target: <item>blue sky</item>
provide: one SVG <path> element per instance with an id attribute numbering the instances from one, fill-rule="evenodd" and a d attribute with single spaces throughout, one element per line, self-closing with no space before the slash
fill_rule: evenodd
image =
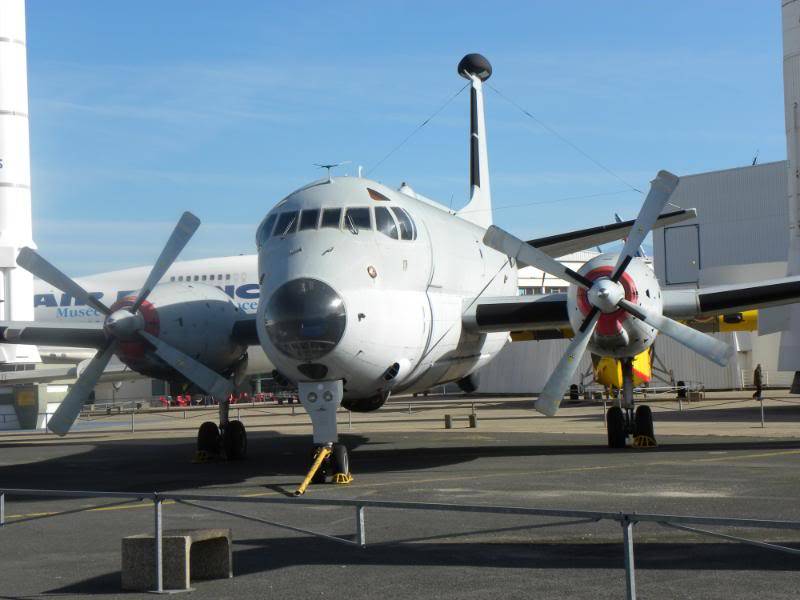
<path id="1" fill-rule="evenodd" d="M 123 2 L 28 0 L 28 50 L 35 241 L 46 256 L 73 275 L 151 263 L 182 210 L 191 210 L 205 222 L 182 256 L 193 258 L 254 252 L 254 229 L 267 210 L 284 195 L 320 174 L 311 163 L 348 160 L 369 169 L 464 84 L 454 70 L 461 55 L 475 51 L 485 54 L 495 67 L 491 83 L 634 186 L 644 190 L 657 170 L 664 167 L 680 175 L 749 164 L 758 149 L 761 162 L 785 159 L 781 69 L 780 2 L 749 0 L 650 2 L 595 1 L 465 2 L 278 2 L 184 0 Z M 487 124 L 496 223 L 525 238 L 611 222 L 615 212 L 632 219 L 643 197 L 525 117 L 491 90 L 487 90 Z M 463 93 L 370 176 L 395 187 L 405 180 L 422 193 L 458 208 L 467 201 L 468 97 Z"/>

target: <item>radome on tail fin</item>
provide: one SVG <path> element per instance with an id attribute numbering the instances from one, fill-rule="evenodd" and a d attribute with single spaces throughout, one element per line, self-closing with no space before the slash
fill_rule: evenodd
<path id="1" fill-rule="evenodd" d="M 492 209 L 484 108 L 483 83 L 491 76 L 492 68 L 488 60 L 480 54 L 468 54 L 458 64 L 458 74 L 471 82 L 470 99 L 470 199 L 466 206 L 457 212 L 457 216 L 487 229 L 492 223 Z"/>

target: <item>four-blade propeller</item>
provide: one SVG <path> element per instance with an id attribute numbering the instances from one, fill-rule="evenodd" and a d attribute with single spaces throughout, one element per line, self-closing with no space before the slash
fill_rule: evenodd
<path id="1" fill-rule="evenodd" d="M 113 311 L 33 250 L 26 247 L 21 250 L 16 263 L 41 279 L 105 315 L 104 329 L 108 338 L 107 344 L 94 356 L 80 375 L 48 423 L 48 427 L 52 432 L 63 436 L 68 432 L 98 381 L 116 349 L 118 342 L 144 339 L 152 348 L 151 352 L 207 393 L 223 398 L 233 392 L 233 386 L 228 380 L 182 352 L 145 331 L 145 322 L 140 311 L 142 305 L 200 225 L 200 219 L 186 211 L 180 219 L 132 305 Z"/>
<path id="2" fill-rule="evenodd" d="M 563 397 L 575 375 L 597 325 L 601 313 L 609 314 L 621 309 L 648 324 L 655 329 L 721 366 L 725 366 L 732 353 L 732 348 L 726 343 L 631 302 L 626 299 L 623 287 L 619 282 L 643 241 L 652 228 L 678 183 L 678 177 L 666 171 L 660 171 L 651 184 L 650 190 L 620 254 L 611 276 L 591 280 L 576 272 L 541 251 L 495 226 L 489 228 L 484 237 L 484 243 L 494 249 L 586 290 L 586 298 L 591 307 L 536 402 L 536 409 L 550 417 L 556 413 Z"/>

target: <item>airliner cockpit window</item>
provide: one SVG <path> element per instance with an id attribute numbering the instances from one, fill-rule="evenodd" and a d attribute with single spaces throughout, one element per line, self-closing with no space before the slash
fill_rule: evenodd
<path id="1" fill-rule="evenodd" d="M 309 210 L 303 210 L 301 216 L 299 230 L 305 230 L 316 229 L 319 218 L 320 209 L 311 209 Z"/>
<path id="2" fill-rule="evenodd" d="M 269 215 L 259 228 L 256 235 L 257 246 L 261 247 L 269 237 L 278 214 L 274 213 Z"/>
<path id="3" fill-rule="evenodd" d="M 337 229 L 340 227 L 341 213 L 342 208 L 330 208 L 328 209 L 324 209 L 321 221 L 321 228 L 332 228 Z"/>
<path id="4" fill-rule="evenodd" d="M 391 238 L 397 240 L 399 237 L 397 224 L 388 209 L 382 206 L 375 207 L 375 214 L 376 224 L 378 231 Z"/>
<path id="5" fill-rule="evenodd" d="M 408 213 L 403 209 L 396 207 L 391 207 L 391 209 L 394 213 L 400 225 L 400 229 L 401 239 L 406 240 L 411 240 L 415 239 L 415 231 L 413 223 Z"/>
<path id="6" fill-rule="evenodd" d="M 281 213 L 278 218 L 276 226 L 273 233 L 273 236 L 285 236 L 293 233 L 296 231 L 298 222 L 299 211 L 290 211 L 292 212 Z"/>
<path id="7" fill-rule="evenodd" d="M 369 207 L 346 208 L 344 223 L 344 227 L 351 230 L 354 234 L 361 230 L 372 230 L 372 225 L 370 211 Z"/>

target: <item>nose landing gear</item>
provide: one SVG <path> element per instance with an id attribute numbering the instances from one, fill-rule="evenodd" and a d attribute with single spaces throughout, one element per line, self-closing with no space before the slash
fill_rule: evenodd
<path id="1" fill-rule="evenodd" d="M 341 380 L 321 382 L 299 382 L 298 387 L 300 401 L 312 420 L 314 442 L 316 446 L 313 456 L 313 463 L 306 477 L 295 493 L 296 496 L 303 495 L 310 483 L 324 483 L 330 475 L 332 483 L 343 484 L 351 483 L 353 478 L 350 472 L 348 451 L 345 445 L 338 443 L 338 430 L 336 418 L 337 410 L 341 403 L 343 395 L 343 384 Z"/>
<path id="2" fill-rule="evenodd" d="M 609 448 L 625 448 L 627 439 L 629 435 L 633 438 L 632 444 L 633 448 L 651 448 L 657 446 L 654 431 L 652 412 L 649 406 L 642 405 L 634 408 L 633 387 L 633 376 L 632 359 L 622 359 L 623 387 L 619 406 L 612 406 L 607 410 L 606 421 Z"/>

